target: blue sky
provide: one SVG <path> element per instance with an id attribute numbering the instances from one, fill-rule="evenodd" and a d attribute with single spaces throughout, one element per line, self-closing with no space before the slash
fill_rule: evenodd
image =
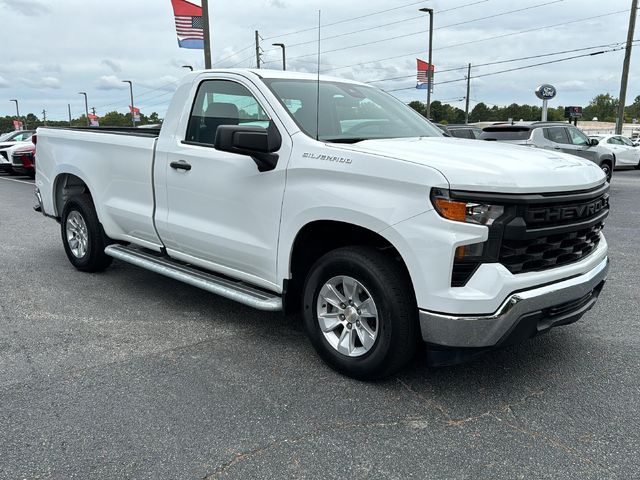
<path id="1" fill-rule="evenodd" d="M 463 67 L 470 62 L 476 65 L 576 49 L 598 47 L 578 52 L 473 68 L 472 77 L 539 62 L 613 48 L 626 39 L 630 0 L 435 0 L 418 2 L 406 0 L 369 0 L 365 2 L 280 0 L 210 1 L 214 66 L 255 67 L 254 30 L 260 31 L 265 67 L 280 68 L 280 50 L 270 45 L 275 42 L 286 43 L 289 70 L 316 71 L 317 10 L 322 10 L 322 71 L 332 75 L 367 81 L 393 78 L 374 84 L 391 91 L 404 101 L 424 100 L 425 91 L 414 90 L 415 57 L 427 58 L 427 16 L 417 11 L 424 6 L 435 9 L 434 60 L 437 69 L 433 100 L 445 100 L 462 107 L 465 87 Z M 19 98 L 22 113 L 48 111 L 48 118 L 66 120 L 68 102 L 75 117 L 84 111 L 83 99 L 77 92 L 86 90 L 99 115 L 111 110 L 128 111 L 128 86 L 120 80 L 133 80 L 137 103 L 144 113 L 164 113 L 177 82 L 185 72 L 180 65 L 189 64 L 202 69 L 202 51 L 178 49 L 169 0 L 56 0 L 0 0 L 2 59 L 0 66 L 0 115 L 13 115 L 15 106 L 8 99 Z M 586 105 L 596 93 L 607 92 L 618 95 L 623 53 L 619 51 L 472 80 L 471 102 L 483 101 L 490 104 L 537 103 L 533 91 L 540 82 L 556 85 L 559 94 L 551 105 Z M 640 94 L 640 45 L 634 50 L 627 103 Z M 635 37 L 640 39 L 640 24 Z"/>

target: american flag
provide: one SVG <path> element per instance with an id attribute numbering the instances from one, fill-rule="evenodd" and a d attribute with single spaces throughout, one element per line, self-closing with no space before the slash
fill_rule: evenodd
<path id="1" fill-rule="evenodd" d="M 175 22 L 179 46 L 183 48 L 200 49 L 204 49 L 204 26 L 201 3 L 199 0 L 171 0 L 174 12 Z"/>
<path id="2" fill-rule="evenodd" d="M 428 78 L 427 74 L 428 70 L 431 70 L 431 76 L 433 81 L 433 73 L 435 70 L 435 66 L 431 65 L 431 66 L 426 62 L 417 58 L 417 79 L 418 83 L 428 83 Z"/>
<path id="3" fill-rule="evenodd" d="M 193 38 L 204 39 L 203 28 L 203 21 L 202 16 L 196 16 L 192 17 L 184 16 L 176 16 L 175 18 L 176 30 L 179 37 Z"/>

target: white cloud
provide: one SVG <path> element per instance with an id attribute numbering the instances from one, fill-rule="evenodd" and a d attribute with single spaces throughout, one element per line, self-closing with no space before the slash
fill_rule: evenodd
<path id="1" fill-rule="evenodd" d="M 121 73 L 122 71 L 122 67 L 116 62 L 112 60 L 107 59 L 103 59 L 101 63 L 105 65 L 111 69 L 114 73 Z"/>
<path id="2" fill-rule="evenodd" d="M 43 77 L 41 80 L 41 84 L 42 88 L 57 89 L 61 88 L 60 81 L 59 79 L 55 77 L 47 76 L 48 77 Z"/>
<path id="3" fill-rule="evenodd" d="M 97 83 L 96 88 L 99 90 L 119 90 L 127 88 L 127 85 L 120 80 L 119 78 L 113 75 L 105 75 L 100 77 Z"/>
<path id="4" fill-rule="evenodd" d="M 121 78 L 134 81 L 134 94 L 152 103 L 171 98 L 158 95 L 174 90 L 176 81 L 188 72 L 180 66 L 191 65 L 200 70 L 204 62 L 202 50 L 178 49 L 171 3 L 165 0 L 126 0 L 92 1 L 89 8 L 78 8 L 79 1 L 0 0 L 1 35 L 3 42 L 0 86 L 9 86 L 26 111 L 52 110 L 52 117 L 64 119 L 69 101 L 74 116 L 85 109 L 79 91 L 87 91 L 94 107 L 127 109 L 128 86 L 120 82 Z M 596 0 L 566 1 L 520 13 L 467 23 L 463 22 L 516 9 L 515 0 L 490 0 L 474 5 L 471 0 L 424 0 L 436 10 L 433 53 L 437 72 L 433 100 L 464 97 L 466 70 L 452 70 L 473 63 L 471 99 L 496 104 L 537 103 L 533 91 L 539 83 L 551 83 L 559 88 L 556 104 L 586 105 L 597 93 L 619 90 L 622 51 L 480 78 L 474 77 L 558 58 L 554 56 L 483 66 L 476 65 L 624 41 L 625 31 L 628 12 L 610 15 L 613 11 L 628 9 L 628 0 L 615 0 L 606 5 Z M 347 3 L 343 0 L 321 0 L 312 4 L 287 0 L 256 0 L 252 2 L 216 2 L 211 13 L 212 45 L 214 66 L 254 67 L 255 63 L 254 29 L 261 33 L 264 68 L 281 69 L 281 51 L 270 43 L 285 42 L 288 70 L 316 72 L 317 7 L 322 9 L 322 73 L 365 81 L 391 79 L 373 84 L 390 91 L 404 101 L 424 100 L 425 91 L 415 91 L 415 57 L 425 58 L 428 42 L 427 19 L 418 13 L 419 4 L 388 10 L 403 1 L 374 0 Z M 634 50 L 627 98 L 633 99 L 640 94 L 639 49 Z M 0 101 L 0 116 L 11 113 L 11 103 Z M 598 14 L 598 21 L 570 23 Z M 560 27 L 532 30 L 548 25 L 565 23 Z M 59 89 L 46 77 L 58 78 Z M 123 21 L 122 10 L 127 9 L 127 21 Z M 25 35 L 25 28 L 38 34 Z M 128 43 L 135 44 L 135 48 L 125 48 Z"/>
<path id="5" fill-rule="evenodd" d="M 141 86 L 152 89 L 156 89 L 160 91 L 174 91 L 178 84 L 178 78 L 169 74 L 164 76 L 145 81 L 139 82 Z M 188 73 L 186 69 L 184 73 Z M 134 82 L 134 86 L 137 84 Z"/>
<path id="6" fill-rule="evenodd" d="M 30 87 L 34 89 L 40 90 L 53 89 L 61 89 L 61 82 L 57 77 L 49 76 L 44 77 L 34 78 L 21 78 L 20 81 L 21 83 Z"/>
<path id="7" fill-rule="evenodd" d="M 51 10 L 49 6 L 38 0 L 0 0 L 0 5 L 10 9 L 12 9 L 26 16 L 32 16 L 30 17 L 40 16 L 47 13 Z"/>

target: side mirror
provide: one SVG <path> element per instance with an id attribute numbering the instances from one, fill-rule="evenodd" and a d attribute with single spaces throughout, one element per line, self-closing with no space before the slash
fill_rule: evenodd
<path id="1" fill-rule="evenodd" d="M 599 141 L 596 139 L 589 139 L 589 146 L 595 146 L 599 144 Z"/>
<path id="2" fill-rule="evenodd" d="M 278 131 L 272 121 L 267 129 L 255 126 L 231 125 L 222 125 L 217 128 L 214 144 L 214 148 L 218 150 L 243 155 L 251 156 L 261 172 L 272 170 L 276 167 L 279 156 L 276 152 L 280 149 L 282 143 L 282 139 Z"/>

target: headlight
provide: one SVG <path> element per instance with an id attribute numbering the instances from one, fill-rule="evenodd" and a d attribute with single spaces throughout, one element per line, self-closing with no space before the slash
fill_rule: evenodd
<path id="1" fill-rule="evenodd" d="M 489 226 L 504 213 L 504 207 L 500 205 L 485 204 L 474 202 L 459 201 L 451 199 L 448 191 L 441 189 L 432 189 L 431 196 L 431 200 L 437 212 L 443 217 L 450 220 Z"/>

